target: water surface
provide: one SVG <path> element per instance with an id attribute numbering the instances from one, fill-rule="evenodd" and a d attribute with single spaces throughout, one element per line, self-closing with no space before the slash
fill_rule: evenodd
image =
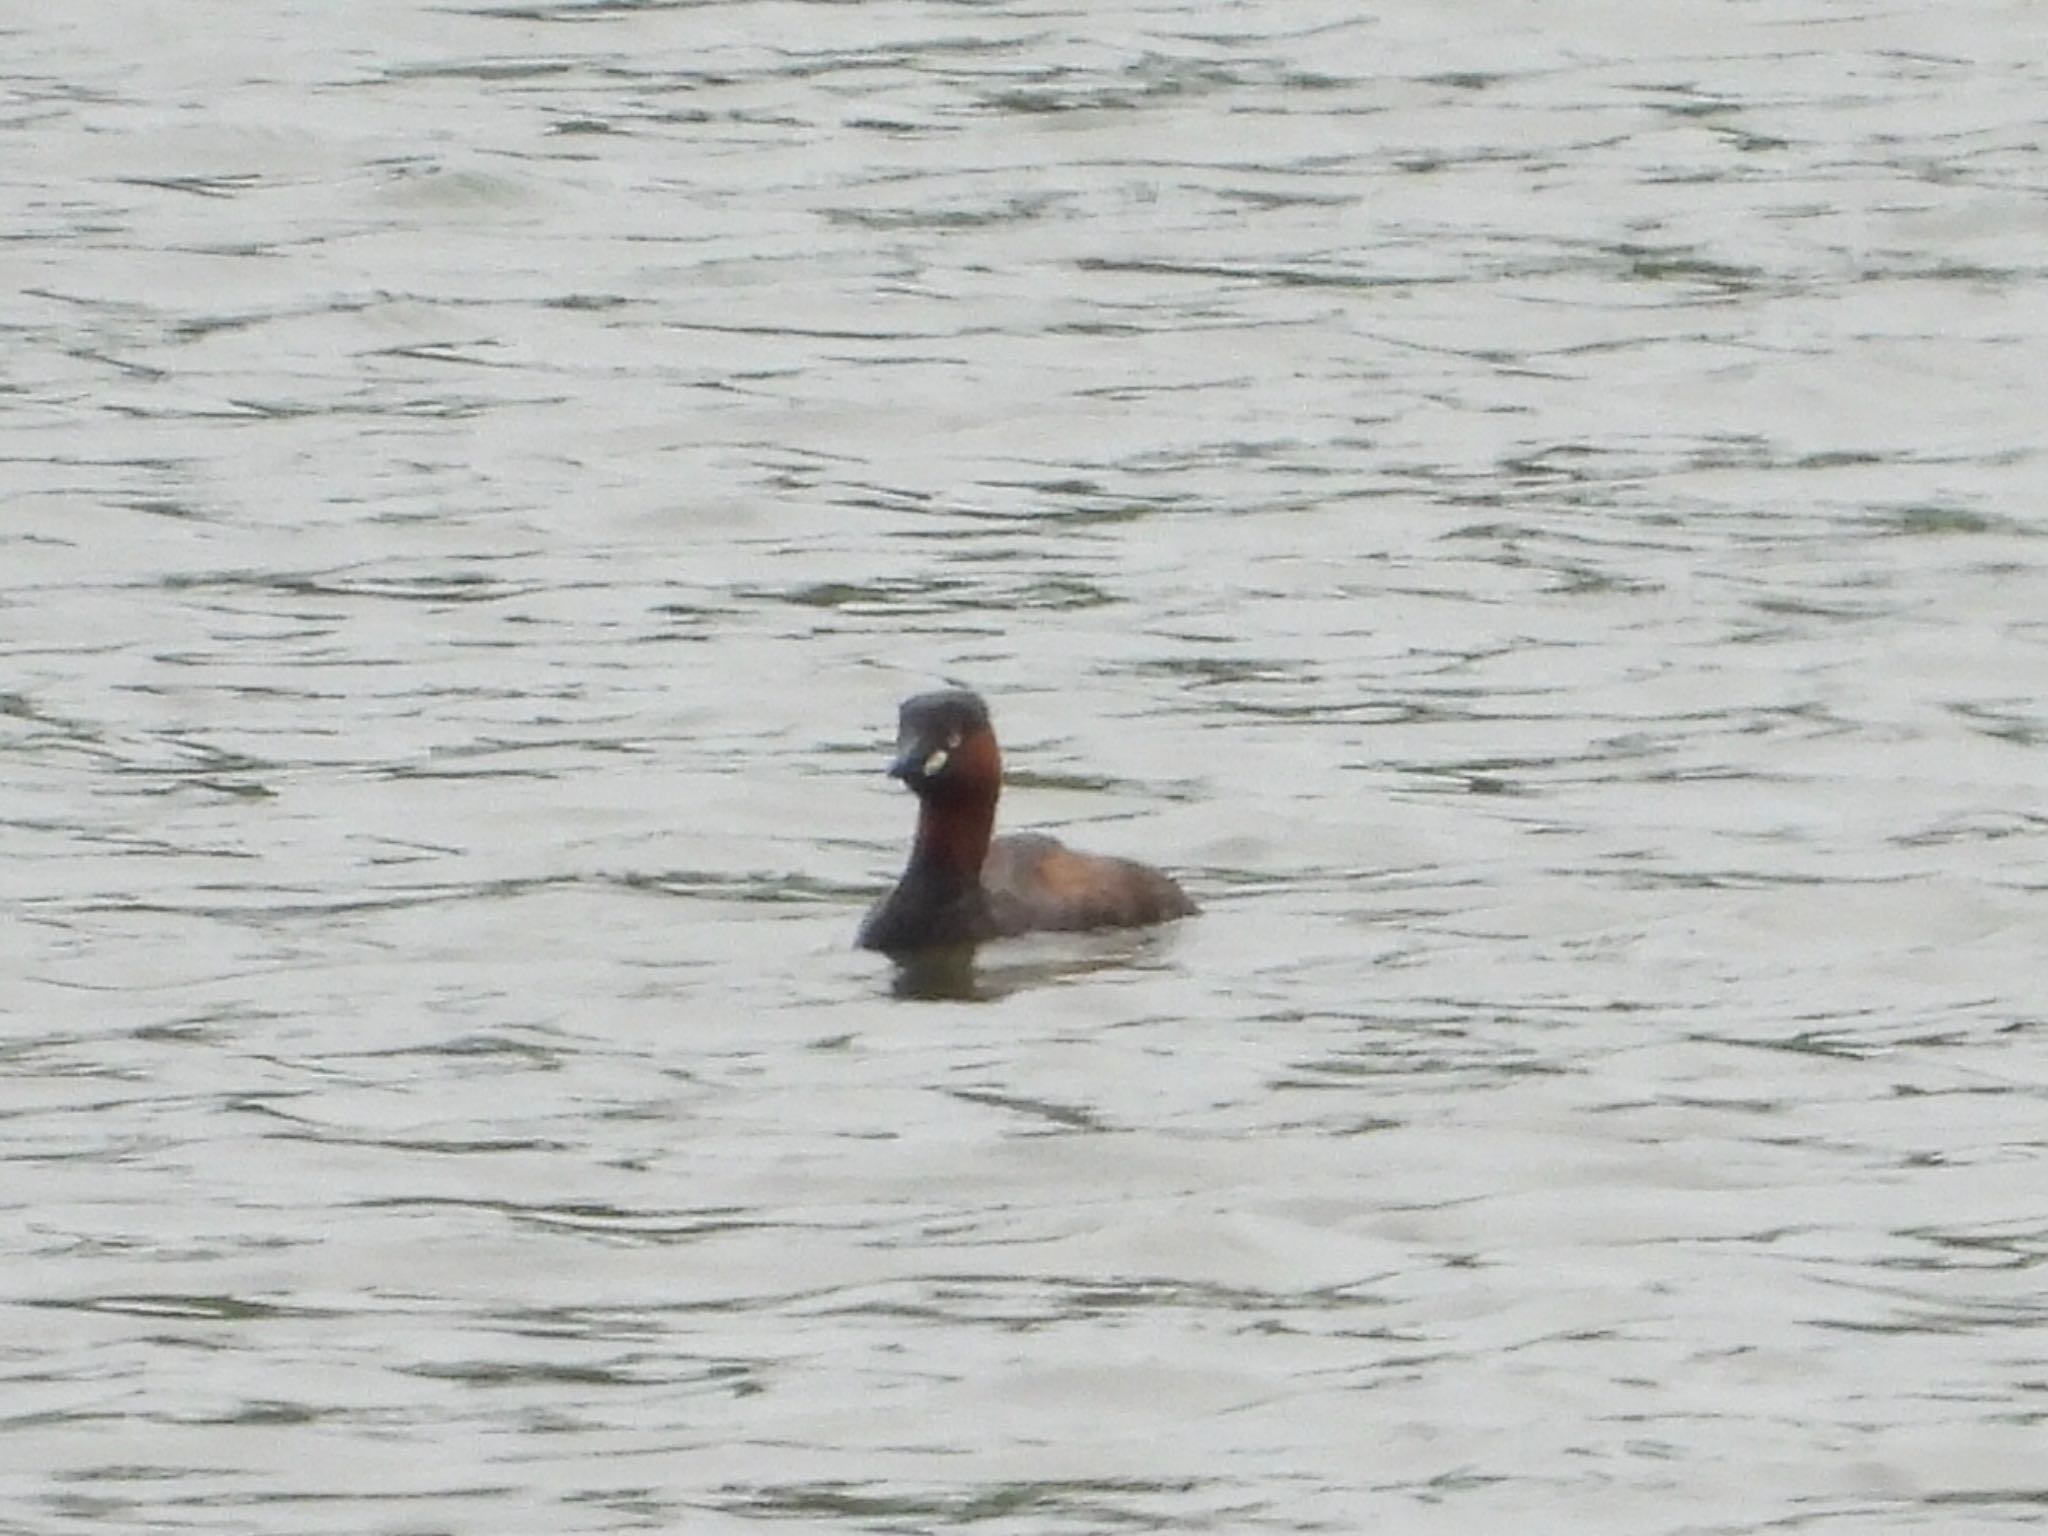
<path id="1" fill-rule="evenodd" d="M 2042 894 L 2048 629 L 2043 537 L 2044 36 L 2031 5 L 1871 11 L 1797 0 L 1715 7 L 528 3 L 245 7 L 231 25 L 143 7 L 17 16 L 0 67 L 0 206 L 6 213 L 0 546 L 0 1159 L 0 1527 L 27 1532 L 1103 1531 L 1986 1532 L 2040 1521 L 2048 1364 Z M 990 695 L 1014 771 L 1004 817 L 1178 870 L 1207 912 L 1159 933 L 1009 944 L 937 1000 L 906 999 L 849 935 L 900 859 L 911 808 L 880 775 L 898 697 L 950 678 Z"/>

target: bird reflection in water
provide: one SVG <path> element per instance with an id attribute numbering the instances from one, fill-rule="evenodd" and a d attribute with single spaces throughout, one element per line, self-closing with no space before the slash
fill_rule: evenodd
<path id="1" fill-rule="evenodd" d="M 1000 943 L 990 946 L 961 945 L 920 951 L 897 960 L 891 980 L 891 995 L 906 1000 L 992 1002 L 1018 993 L 1110 971 L 1145 970 L 1171 950 L 1172 934 L 1149 931 L 1081 936 L 1062 935 Z"/>

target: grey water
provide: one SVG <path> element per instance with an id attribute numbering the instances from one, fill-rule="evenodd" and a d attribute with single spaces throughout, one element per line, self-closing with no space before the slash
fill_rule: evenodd
<path id="1" fill-rule="evenodd" d="M 259 0 L 243 6 L 11 6 L 0 18 L 0 1526 L 4 1533 L 1107 1532 L 1964 1533 L 2048 1519 L 2048 455 L 2048 14 L 2039 5 L 1082 3 Z M 951 679 L 987 693 L 1013 770 L 1003 820 L 1174 869 L 1206 911 L 1158 932 L 1009 943 L 922 998 L 848 940 L 902 860 L 911 806 L 881 775 L 899 697 Z"/>

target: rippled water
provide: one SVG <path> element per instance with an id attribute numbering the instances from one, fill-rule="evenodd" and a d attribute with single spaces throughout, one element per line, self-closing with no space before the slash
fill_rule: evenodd
<path id="1" fill-rule="evenodd" d="M 2041 994 L 2048 603 L 2041 395 L 2048 322 L 2048 43 L 2040 7 L 1153 4 L 509 3 L 17 8 L 0 64 L 0 493 L 1 932 L 0 1526 L 9 1532 L 1119 1531 L 1962 1532 L 2038 1523 L 2048 1503 L 2048 1034 Z M 911 808 L 879 775 L 898 697 L 950 677 L 989 693 L 1015 769 L 1005 818 L 1175 867 L 1208 911 L 1164 932 L 998 946 L 941 1001 L 906 1000 L 850 931 L 899 862 Z"/>

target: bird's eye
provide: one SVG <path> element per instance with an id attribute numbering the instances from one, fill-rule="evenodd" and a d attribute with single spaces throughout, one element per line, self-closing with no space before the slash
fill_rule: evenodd
<path id="1" fill-rule="evenodd" d="M 948 751 L 942 748 L 934 751 L 926 758 L 922 766 L 922 774 L 927 777 L 935 776 L 945 768 L 949 757 Z"/>

